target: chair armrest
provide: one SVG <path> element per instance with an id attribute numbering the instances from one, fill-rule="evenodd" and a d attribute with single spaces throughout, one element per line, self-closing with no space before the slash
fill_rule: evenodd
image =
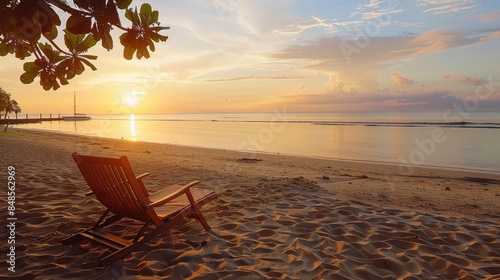
<path id="1" fill-rule="evenodd" d="M 154 198 L 154 201 L 152 201 L 147 205 L 145 205 L 145 208 L 149 208 L 158 206 L 163 205 L 169 201 L 170 201 L 184 194 L 191 187 L 201 182 L 199 181 L 194 181 L 181 187 L 173 192 L 166 193 L 164 189 L 150 195 L 148 198 Z M 162 192 L 165 192 L 165 193 L 166 194 L 162 194 Z"/>
<path id="2" fill-rule="evenodd" d="M 150 173 L 143 173 L 143 174 L 136 176 L 136 180 L 142 180 L 142 178 L 146 177 L 152 174 Z"/>

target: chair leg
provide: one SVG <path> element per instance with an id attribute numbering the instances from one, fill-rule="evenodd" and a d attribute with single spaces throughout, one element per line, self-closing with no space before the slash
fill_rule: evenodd
<path id="1" fill-rule="evenodd" d="M 61 243 L 64 245 L 69 245 L 78 242 L 83 239 L 83 235 L 81 234 L 85 233 L 88 229 L 83 231 L 82 231 L 69 237 L 64 239 Z M 105 209 L 107 210 L 102 214 L 98 220 L 92 227 L 94 229 L 96 229 L 102 226 L 103 225 L 100 225 L 104 219 L 109 213 L 109 209 Z"/>
<path id="2" fill-rule="evenodd" d="M 101 216 L 98 220 L 93 227 L 94 228 L 96 229 L 100 227 L 99 226 L 104 219 L 108 214 L 110 212 L 109 209 L 106 209 L 106 210 Z"/>
<path id="3" fill-rule="evenodd" d="M 78 233 L 62 240 L 62 245 L 70 245 L 78 242 L 82 240 L 83 238 L 83 236 Z"/>
<path id="4" fill-rule="evenodd" d="M 101 259 L 100 264 L 101 266 L 105 266 L 109 265 L 118 260 L 123 258 L 129 254 L 142 245 L 146 243 L 153 238 L 163 233 L 168 229 L 172 227 L 178 220 L 169 221 L 143 235 L 144 236 L 137 241 L 135 241 L 131 244 L 119 250 L 114 252 L 107 256 Z M 145 229 L 148 224 L 146 224 L 141 231 Z"/>
<path id="5" fill-rule="evenodd" d="M 103 258 L 99 261 L 99 265 L 102 266 L 107 266 L 113 263 L 118 260 L 123 258 L 132 252 L 138 247 L 143 244 L 141 242 L 137 242 L 130 245 L 124 248 L 114 252 L 107 256 Z"/>
<path id="6" fill-rule="evenodd" d="M 151 222 L 151 220 L 148 220 L 140 230 L 138 234 L 135 237 L 132 242 L 136 243 L 139 239 L 143 234 L 145 230 L 149 225 Z"/>
<path id="7" fill-rule="evenodd" d="M 199 220 L 206 230 L 210 230 L 211 229 L 210 227 L 204 218 L 191 193 L 189 189 L 187 189 L 186 192 L 186 194 L 188 198 L 195 213 Z"/>

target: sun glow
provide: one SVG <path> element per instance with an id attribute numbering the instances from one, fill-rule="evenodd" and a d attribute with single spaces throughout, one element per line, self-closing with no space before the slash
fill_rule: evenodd
<path id="1" fill-rule="evenodd" d="M 123 94 L 122 98 L 122 102 L 128 106 L 132 108 L 136 107 L 141 103 L 144 98 L 145 93 L 144 92 L 132 91 L 131 92 L 127 92 Z"/>

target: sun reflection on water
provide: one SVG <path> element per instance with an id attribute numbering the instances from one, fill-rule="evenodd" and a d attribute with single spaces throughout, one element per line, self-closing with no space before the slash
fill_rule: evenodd
<path id="1" fill-rule="evenodd" d="M 129 140 L 136 141 L 137 141 L 137 136 L 135 122 L 135 116 L 134 114 L 130 114 L 130 131 L 131 139 Z"/>

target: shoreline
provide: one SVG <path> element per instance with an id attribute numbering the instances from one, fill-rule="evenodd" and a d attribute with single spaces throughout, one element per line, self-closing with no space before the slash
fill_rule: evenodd
<path id="1" fill-rule="evenodd" d="M 244 150 L 237 150 L 220 148 L 216 148 L 199 146 L 178 144 L 179 143 L 166 143 L 143 141 L 139 141 L 91 135 L 87 135 L 64 131 L 56 131 L 33 128 L 24 128 L 12 127 L 9 129 L 17 129 L 21 131 L 30 131 L 46 133 L 51 133 L 63 135 L 77 135 L 86 137 L 107 139 L 114 140 L 156 144 L 163 145 L 172 145 L 182 147 L 206 149 L 225 151 L 229 151 L 246 154 L 259 154 L 281 156 L 322 160 L 327 160 L 343 162 L 348 162 L 364 164 L 376 164 L 385 165 L 391 167 L 397 166 L 398 167 L 410 167 L 415 169 L 434 170 L 441 170 L 457 172 L 475 173 L 489 175 L 495 175 L 499 174 L 500 170 L 484 169 L 480 169 L 469 167 L 449 166 L 427 165 L 421 165 L 405 164 L 394 162 L 362 160 L 354 159 L 339 158 L 315 156 L 311 156 L 296 154 L 291 154 L 275 152 Z"/>
<path id="2" fill-rule="evenodd" d="M 500 256 L 498 234 L 499 230 L 500 176 L 495 174 L 417 168 L 412 176 L 399 175 L 396 166 L 233 151 L 123 140 L 40 131 L 13 129 L 10 135 L 0 134 L 0 171 L 5 173 L 8 165 L 16 167 L 16 228 L 19 239 L 16 249 L 16 274 L 11 276 L 5 268 L 0 274 L 24 279 L 43 278 L 100 279 L 153 277 L 179 279 L 267 279 L 356 279 L 405 278 L 411 276 L 415 279 L 493 279 L 498 276 L 496 268 Z M 71 157 L 72 152 L 111 157 L 127 156 L 136 174 L 151 172 L 145 182 L 148 191 L 155 191 L 169 185 L 201 181 L 201 185 L 215 190 L 220 198 L 205 206 L 201 211 L 216 234 L 208 234 L 197 220 L 191 219 L 183 222 L 109 267 L 97 267 L 97 260 L 109 252 L 91 242 L 84 242 L 66 246 L 60 244 L 61 240 L 90 225 L 99 217 L 103 208 L 94 198 L 84 196 L 89 190 Z M 112 230 L 132 237 L 141 227 L 134 222 L 116 225 Z M 0 213 L 0 220 L 6 221 L 6 211 Z M 4 241 L 0 246 L 2 252 L 8 248 Z"/>

